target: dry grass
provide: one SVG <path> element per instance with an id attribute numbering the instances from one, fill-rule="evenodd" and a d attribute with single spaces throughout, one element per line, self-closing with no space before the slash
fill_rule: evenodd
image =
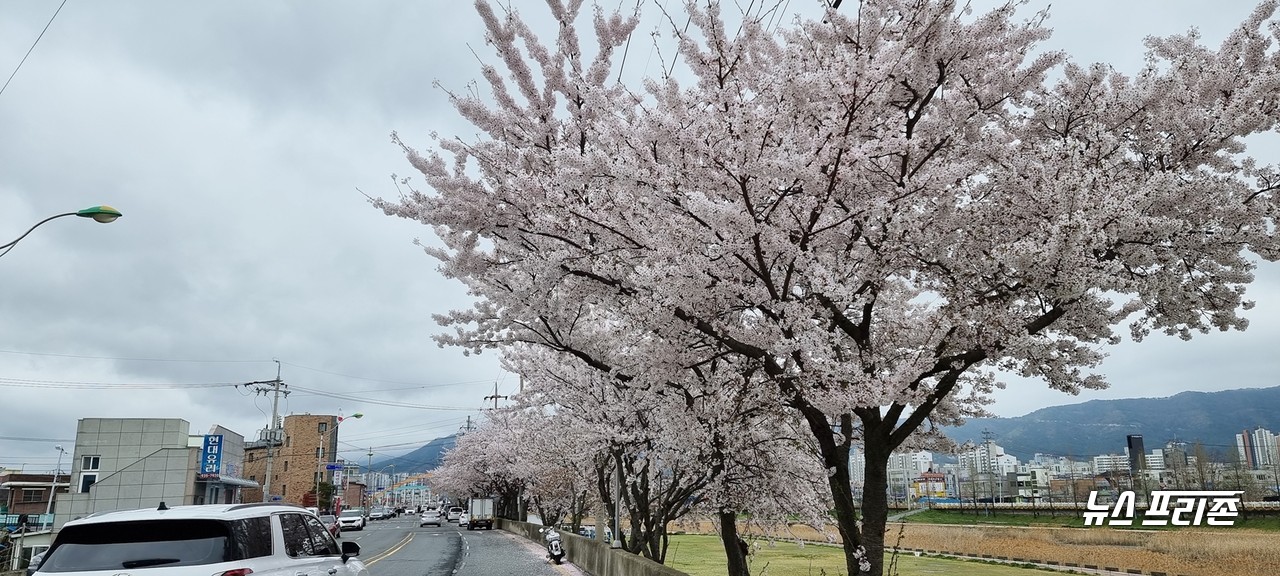
<path id="1" fill-rule="evenodd" d="M 904 525 L 895 523 L 889 527 L 885 542 L 893 545 L 902 534 L 901 547 L 954 553 L 999 556 L 1083 566 L 1111 567 L 1190 576 L 1245 576 L 1280 573 L 1280 532 L 1233 528 L 1209 530 L 1131 530 L 1100 527 L 1078 528 L 951 525 L 910 523 Z M 806 526 L 792 525 L 782 537 L 816 541 L 829 541 L 828 536 Z M 713 532 L 713 526 L 705 525 L 685 526 L 690 531 Z"/>
<path id="2" fill-rule="evenodd" d="M 1084 566 L 1112 567 L 1193 576 L 1239 576 L 1265 574 L 1280 574 L 1280 533 L 1239 529 L 1207 531 L 1179 530 L 1146 531 L 1097 528 L 1008 527 L 914 524 L 891 525 L 885 541 L 893 543 L 902 527 L 901 547 L 1047 561 Z"/>

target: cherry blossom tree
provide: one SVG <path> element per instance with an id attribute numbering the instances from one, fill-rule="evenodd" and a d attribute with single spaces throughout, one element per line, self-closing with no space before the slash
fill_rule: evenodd
<path id="1" fill-rule="evenodd" d="M 465 282 L 480 302 L 438 318 L 457 332 L 440 340 L 474 349 L 518 343 L 552 350 L 612 379 L 638 406 L 689 377 L 684 372 L 720 357 L 804 422 L 821 457 L 850 574 L 882 574 L 887 507 L 885 465 L 892 449 L 937 436 L 937 428 L 981 413 L 1002 373 L 1039 379 L 1068 394 L 1106 385 L 1094 369 L 1124 323 L 1136 341 L 1156 330 L 1186 338 L 1214 329 L 1244 329 L 1254 257 L 1275 260 L 1274 195 L 1280 172 L 1248 156 L 1244 136 L 1276 129 L 1280 88 L 1271 19 L 1277 2 L 1265 1 L 1217 50 L 1201 47 L 1195 34 L 1148 41 L 1148 66 L 1131 78 L 1102 65 L 1079 66 L 1058 53 L 1036 53 L 1036 43 L 1049 36 L 1042 15 L 1018 22 L 1015 2 L 980 15 L 952 0 L 865 0 L 788 27 L 768 28 L 755 12 L 729 22 L 715 0 L 686 1 L 687 27 L 670 17 L 681 68 L 629 86 L 617 55 L 639 20 L 597 10 L 591 20 L 596 46 L 585 52 L 577 32 L 581 1 L 547 1 L 560 27 L 548 45 L 516 14 L 499 15 L 483 0 L 476 5 L 504 69 L 484 67 L 491 95 L 452 94 L 457 111 L 482 132 L 472 140 L 436 138 L 433 151 L 403 147 L 431 190 L 410 189 L 398 202 L 375 201 L 385 212 L 430 224 L 446 248 L 429 248 L 444 274 Z M 849 475 L 849 448 L 857 443 L 866 451 L 866 480 L 859 526 Z"/>

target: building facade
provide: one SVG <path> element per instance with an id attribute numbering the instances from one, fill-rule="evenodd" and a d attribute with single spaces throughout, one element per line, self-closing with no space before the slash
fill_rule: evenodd
<path id="1" fill-rule="evenodd" d="M 240 435 L 217 425 L 205 435 L 191 435 L 188 421 L 180 419 L 118 419 L 86 418 L 79 420 L 69 476 L 70 488 L 68 494 L 60 494 L 54 503 L 54 526 L 59 527 L 69 520 L 96 512 L 153 507 L 164 501 L 169 506 L 186 504 L 233 503 L 242 501 L 241 489 L 254 486 L 252 482 L 241 478 L 244 442 Z"/>
<path id="2" fill-rule="evenodd" d="M 333 485 L 336 472 L 341 471 L 341 465 L 335 466 L 338 440 L 337 431 L 339 419 L 334 415 L 299 414 L 286 416 L 282 419 L 281 432 L 278 438 L 273 439 L 265 432 L 258 441 L 249 443 L 245 450 L 245 473 L 249 479 L 270 490 L 270 495 L 264 499 L 262 488 L 245 492 L 246 501 L 275 501 L 307 506 L 317 506 L 316 489 L 320 483 Z M 272 471 L 270 482 L 266 482 L 266 470 L 269 455 Z"/>

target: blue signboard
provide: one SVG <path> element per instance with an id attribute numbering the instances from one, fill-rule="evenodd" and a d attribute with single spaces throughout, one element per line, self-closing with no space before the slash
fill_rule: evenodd
<path id="1" fill-rule="evenodd" d="M 221 460 L 223 435 L 204 435 L 200 474 L 205 475 L 219 475 L 221 471 Z"/>
<path id="2" fill-rule="evenodd" d="M 326 470 L 339 470 L 343 468 L 343 465 L 338 463 L 327 463 L 326 466 Z"/>

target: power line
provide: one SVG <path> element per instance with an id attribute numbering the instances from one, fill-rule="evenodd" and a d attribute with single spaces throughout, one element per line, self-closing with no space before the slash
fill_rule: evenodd
<path id="1" fill-rule="evenodd" d="M 198 363 L 259 363 L 278 362 L 275 360 L 237 359 L 193 359 L 171 358 L 125 357 L 38 352 L 0 349 L 0 353 L 7 354 L 97 360 L 132 361 L 141 362 Z M 284 361 L 277 361 L 280 363 L 304 370 L 363 381 L 404 385 L 410 388 L 404 388 L 373 390 L 368 391 L 394 391 L 421 388 L 438 388 L 488 382 L 492 380 L 484 379 L 438 383 L 429 383 L 375 378 L 335 372 Z"/>
<path id="2" fill-rule="evenodd" d="M 245 384 L 236 382 L 200 383 L 187 383 L 183 384 L 171 383 L 123 383 L 41 380 L 4 377 L 0 377 L 0 386 L 39 388 L 82 389 L 172 389 L 205 388 L 239 386 Z"/>
<path id="3" fill-rule="evenodd" d="M 73 439 L 40 438 L 7 436 L 0 436 L 0 440 L 27 442 L 39 442 L 62 443 L 74 443 Z"/>
<path id="4" fill-rule="evenodd" d="M 0 86 L 0 94 L 2 94 L 29 56 L 52 23 L 66 2 L 66 0 L 63 0 L 60 5 L 26 53 L 8 78 L 3 86 Z"/>
<path id="5" fill-rule="evenodd" d="M 294 385 L 292 389 L 315 395 L 369 404 L 429 410 L 450 411 L 476 411 L 475 407 L 460 407 L 438 406 L 418 404 L 411 404 L 400 402 L 373 400 L 368 398 L 327 392 Z"/>
<path id="6" fill-rule="evenodd" d="M 36 356 L 102 360 L 153 362 L 198 363 L 261 363 L 272 362 L 269 360 L 225 360 L 203 359 L 176 359 L 154 358 L 120 357 L 85 355 L 7 350 L 0 350 L 0 353 Z"/>

